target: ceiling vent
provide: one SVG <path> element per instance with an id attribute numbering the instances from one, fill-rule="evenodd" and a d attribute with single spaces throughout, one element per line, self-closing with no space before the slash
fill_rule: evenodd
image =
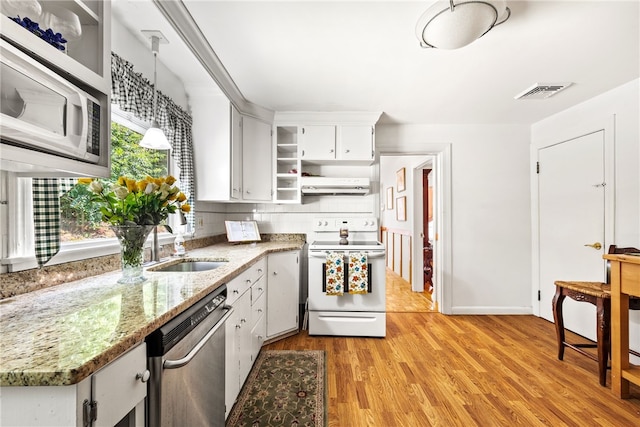
<path id="1" fill-rule="evenodd" d="M 543 99 L 548 98 L 569 87 L 573 83 L 569 82 L 564 83 L 550 83 L 552 84 L 538 83 L 534 84 L 532 87 L 519 94 L 514 97 L 516 99 Z"/>

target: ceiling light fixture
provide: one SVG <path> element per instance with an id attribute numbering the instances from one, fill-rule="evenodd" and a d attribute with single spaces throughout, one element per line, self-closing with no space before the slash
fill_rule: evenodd
<path id="1" fill-rule="evenodd" d="M 156 119 L 157 113 L 157 55 L 159 51 L 159 45 L 161 40 L 167 43 L 163 35 L 158 31 L 143 31 L 142 32 L 151 38 L 151 46 L 154 58 L 154 70 L 153 93 L 153 117 L 151 127 L 146 131 L 142 140 L 140 141 L 139 145 L 145 148 L 160 150 L 169 150 L 172 148 Z"/>
<path id="2" fill-rule="evenodd" d="M 442 0 L 435 3 L 425 11 L 418 21 L 416 28 L 416 34 L 420 42 L 420 46 L 424 48 L 455 49 L 468 45 L 488 32 L 494 27 L 505 22 L 509 18 L 511 13 L 504 0 Z"/>

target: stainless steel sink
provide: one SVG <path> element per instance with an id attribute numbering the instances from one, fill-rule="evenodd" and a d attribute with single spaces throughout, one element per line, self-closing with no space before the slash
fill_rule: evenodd
<path id="1" fill-rule="evenodd" d="M 226 261 L 204 261 L 184 260 L 180 262 L 161 267 L 150 268 L 149 271 L 158 272 L 199 272 L 212 270 L 224 265 L 228 262 Z"/>

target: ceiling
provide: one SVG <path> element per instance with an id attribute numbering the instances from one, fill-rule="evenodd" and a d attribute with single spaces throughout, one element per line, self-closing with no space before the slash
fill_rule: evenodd
<path id="1" fill-rule="evenodd" d="M 433 1 L 224 1 L 182 0 L 200 29 L 246 100 L 274 111 L 379 111 L 383 113 L 379 123 L 436 124 L 530 124 L 625 83 L 640 77 L 640 0 L 612 1 L 527 1 L 507 0 L 511 18 L 470 45 L 457 50 L 422 49 L 415 35 L 415 23 Z M 160 29 L 170 41 L 160 49 L 158 58 L 181 78 L 188 93 L 215 84 L 149 0 L 113 0 L 113 14 L 142 39 L 141 29 Z M 515 96 L 537 83 L 559 83 L 573 82 L 571 87 L 545 100 L 514 100 Z"/>

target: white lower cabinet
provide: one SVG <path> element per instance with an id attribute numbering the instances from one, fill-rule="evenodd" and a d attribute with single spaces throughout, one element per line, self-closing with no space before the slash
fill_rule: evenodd
<path id="1" fill-rule="evenodd" d="M 227 303 L 234 307 L 234 312 L 227 320 L 225 324 L 225 418 L 229 414 L 242 386 L 252 367 L 255 359 L 254 350 L 255 346 L 252 334 L 258 322 L 253 322 L 253 303 L 252 294 L 256 296 L 256 307 L 259 303 L 259 293 L 264 291 L 264 275 L 267 269 L 266 258 L 263 258 L 236 277 L 227 284 Z"/>
<path id="2" fill-rule="evenodd" d="M 0 426 L 61 426 L 65 427 L 90 425 L 94 427 L 112 427 L 121 422 L 128 426 L 145 427 L 145 400 L 147 392 L 146 382 L 148 378 L 146 344 L 142 343 L 114 361 L 99 370 L 91 376 L 74 385 L 62 386 L 2 387 L 0 393 L 2 397 L 0 405 Z"/>
<path id="3" fill-rule="evenodd" d="M 268 270 L 267 313 L 267 339 L 272 339 L 284 334 L 297 331 L 299 327 L 299 299 L 300 277 L 300 251 L 288 251 L 268 254 Z"/>
<path id="4" fill-rule="evenodd" d="M 228 416 L 262 346 L 267 339 L 298 331 L 298 305 L 300 276 L 299 251 L 287 251 L 289 252 L 272 253 L 259 261 L 227 284 L 227 303 L 234 307 L 234 312 L 228 319 L 225 325 L 225 406 L 225 417 Z"/>
<path id="5" fill-rule="evenodd" d="M 225 326 L 225 417 L 228 415 L 239 393 L 241 386 L 241 366 L 246 370 L 246 363 L 241 362 L 249 351 L 247 344 L 250 340 L 250 330 L 246 320 L 251 316 L 250 297 L 250 293 L 245 291 L 233 304 L 234 312 L 227 320 Z"/>

